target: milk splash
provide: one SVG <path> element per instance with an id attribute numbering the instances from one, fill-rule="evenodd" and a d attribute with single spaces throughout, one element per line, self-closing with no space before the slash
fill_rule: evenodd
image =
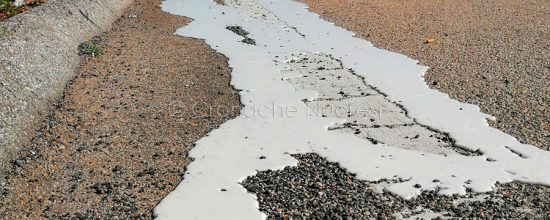
<path id="1" fill-rule="evenodd" d="M 324 92 L 296 88 L 287 80 L 304 76 L 298 71 L 288 71 L 288 66 L 279 59 L 291 60 L 304 53 L 326 54 L 340 60 L 345 69 L 351 69 L 371 86 L 386 95 L 386 99 L 405 107 L 407 116 L 422 125 L 449 134 L 461 148 L 482 152 L 482 156 L 468 156 L 457 154 L 428 153 L 384 144 L 376 144 L 352 133 L 332 131 L 328 129 L 346 123 L 346 119 L 335 117 L 324 117 L 313 114 L 298 114 L 294 117 L 249 117 L 242 115 L 225 123 L 197 142 L 195 148 L 188 154 L 195 159 L 188 167 L 182 182 L 153 210 L 158 219 L 256 219 L 267 217 L 258 210 L 258 204 L 253 195 L 246 192 L 239 182 L 260 170 L 281 169 L 287 166 L 295 166 L 298 162 L 289 154 L 313 152 L 339 164 L 362 179 L 374 181 L 383 178 L 409 180 L 388 186 L 385 190 L 407 198 L 417 195 L 423 190 L 437 190 L 442 194 L 464 194 L 467 188 L 479 192 L 490 191 L 496 182 L 522 181 L 533 183 L 550 184 L 550 153 L 529 145 L 521 144 L 514 138 L 488 125 L 486 120 L 491 117 L 480 112 L 478 107 L 449 99 L 447 95 L 428 88 L 422 77 L 427 68 L 406 56 L 373 47 L 369 42 L 354 37 L 352 33 L 320 19 L 317 15 L 307 11 L 305 5 L 287 0 L 229 0 L 223 6 L 207 0 L 166 0 L 162 5 L 163 10 L 173 14 L 190 17 L 195 20 L 176 32 L 180 35 L 202 39 L 213 48 L 229 58 L 229 66 L 233 68 L 231 84 L 239 90 L 243 106 L 257 109 L 274 104 L 283 108 L 292 107 L 298 112 L 307 112 L 307 104 L 302 100 L 316 100 Z M 249 33 L 247 37 L 255 40 L 255 46 L 241 42 L 242 37 L 228 30 L 227 26 L 240 26 Z M 422 188 L 414 188 L 414 184 L 419 184 Z"/>

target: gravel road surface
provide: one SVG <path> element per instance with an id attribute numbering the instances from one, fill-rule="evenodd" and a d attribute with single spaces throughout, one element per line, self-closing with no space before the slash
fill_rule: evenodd
<path id="1" fill-rule="evenodd" d="M 185 156 L 198 139 L 223 122 L 237 115 L 240 105 L 235 92 L 229 85 L 230 73 L 225 57 L 214 52 L 201 41 L 174 35 L 175 30 L 190 20 L 163 13 L 159 8 L 160 0 L 138 0 L 114 25 L 112 31 L 104 34 L 82 48 L 91 48 L 95 44 L 99 49 L 94 56 L 83 54 L 80 70 L 71 84 L 67 86 L 64 97 L 38 130 L 38 135 L 13 164 L 13 168 L 6 184 L 1 186 L 0 205 L 0 217 L 7 219 L 20 219 L 59 218 L 106 219 L 151 218 L 154 206 L 180 182 L 185 166 L 192 160 Z M 222 107 L 233 110 L 226 113 L 209 114 L 206 105 Z"/>

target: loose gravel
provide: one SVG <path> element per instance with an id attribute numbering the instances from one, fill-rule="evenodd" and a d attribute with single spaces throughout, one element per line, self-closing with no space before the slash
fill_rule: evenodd
<path id="1" fill-rule="evenodd" d="M 432 191 L 423 193 L 419 196 L 410 200 L 404 200 L 397 196 L 382 191 L 383 186 L 391 182 L 408 180 L 383 180 L 375 182 L 364 181 L 356 179 L 354 175 L 339 167 L 338 163 L 332 163 L 317 155 L 309 153 L 292 155 L 299 161 L 298 167 L 287 167 L 279 171 L 262 171 L 244 180 L 242 184 L 249 192 L 256 195 L 260 206 L 260 210 L 268 215 L 268 219 L 355 219 L 376 218 L 380 219 L 413 218 L 446 218 L 450 217 L 492 219 L 545 219 L 550 211 L 550 188 L 545 186 L 515 182 L 504 184 L 498 184 L 494 191 L 487 193 L 468 193 L 464 196 L 442 196 Z"/>
<path id="2" fill-rule="evenodd" d="M 160 12 L 160 0 L 137 0 L 114 25 L 112 30 L 93 40 L 89 45 L 97 45 L 98 54 L 83 53 L 80 68 L 75 79 L 67 86 L 63 99 L 42 123 L 31 145 L 25 148 L 17 160 L 13 161 L 11 172 L 4 185 L 0 185 L 0 219 L 152 219 L 152 210 L 161 199 L 176 187 L 185 171 L 184 167 L 192 160 L 186 156 L 197 140 L 222 123 L 239 114 L 240 105 L 236 91 L 229 86 L 230 74 L 226 57 L 216 53 L 200 40 L 180 37 L 172 33 L 190 20 Z M 209 106 L 230 110 L 226 112 L 210 112 Z"/>
<path id="3" fill-rule="evenodd" d="M 242 42 L 251 45 L 256 45 L 256 44 L 255 40 L 247 36 L 250 34 L 240 26 L 227 26 L 226 29 L 227 29 L 244 38 L 240 41 Z"/>

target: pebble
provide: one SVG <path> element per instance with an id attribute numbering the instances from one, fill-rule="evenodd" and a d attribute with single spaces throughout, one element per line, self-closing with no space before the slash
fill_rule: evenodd
<path id="1" fill-rule="evenodd" d="M 14 163 L 15 165 L 20 167 L 24 166 L 25 162 L 26 161 L 18 159 L 14 161 Z"/>

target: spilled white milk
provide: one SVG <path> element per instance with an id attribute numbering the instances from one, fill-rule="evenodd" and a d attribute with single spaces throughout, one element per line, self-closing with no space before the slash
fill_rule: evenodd
<path id="1" fill-rule="evenodd" d="M 244 106 L 240 116 L 223 124 L 207 136 L 199 140 L 189 155 L 195 159 L 188 167 L 182 182 L 153 210 L 158 219 L 256 219 L 266 217 L 259 210 L 255 196 L 246 192 L 239 182 L 260 170 L 279 169 L 298 164 L 289 154 L 315 152 L 331 161 L 337 162 L 349 171 L 357 174 L 357 178 L 371 180 L 402 178 L 410 181 L 389 185 L 386 190 L 408 199 L 419 194 L 421 190 L 438 190 L 443 194 L 464 194 L 467 187 L 479 192 L 490 191 L 496 182 L 521 181 L 535 183 L 550 184 L 550 153 L 532 146 L 519 143 L 516 139 L 496 129 L 489 127 L 486 120 L 489 116 L 480 112 L 478 107 L 449 99 L 447 95 L 428 88 L 422 77 L 428 67 L 418 65 L 417 61 L 402 55 L 373 47 L 369 42 L 354 37 L 352 33 L 323 20 L 307 10 L 305 5 L 287 0 L 228 0 L 225 6 L 206 0 L 166 0 L 162 5 L 162 9 L 173 14 L 190 17 L 195 21 L 177 31 L 179 35 L 204 39 L 212 48 L 228 57 L 230 66 L 233 70 L 231 84 L 240 91 L 241 101 Z M 285 71 L 286 65 L 273 61 L 279 58 L 291 58 L 303 52 L 327 54 L 342 61 L 344 67 L 353 69 L 357 75 L 363 76 L 368 84 L 378 89 L 407 110 L 407 115 L 421 124 L 447 133 L 463 148 L 482 151 L 482 156 L 445 155 L 428 153 L 400 148 L 385 144 L 374 144 L 351 133 L 335 132 L 327 128 L 345 122 L 340 118 L 322 117 L 312 113 L 302 100 L 311 100 L 319 96 L 319 91 L 297 90 L 285 79 L 301 76 L 293 71 Z M 256 41 L 256 45 L 243 44 L 242 37 L 226 29 L 227 26 L 240 26 Z M 422 188 L 414 188 L 414 184 L 420 184 Z"/>

